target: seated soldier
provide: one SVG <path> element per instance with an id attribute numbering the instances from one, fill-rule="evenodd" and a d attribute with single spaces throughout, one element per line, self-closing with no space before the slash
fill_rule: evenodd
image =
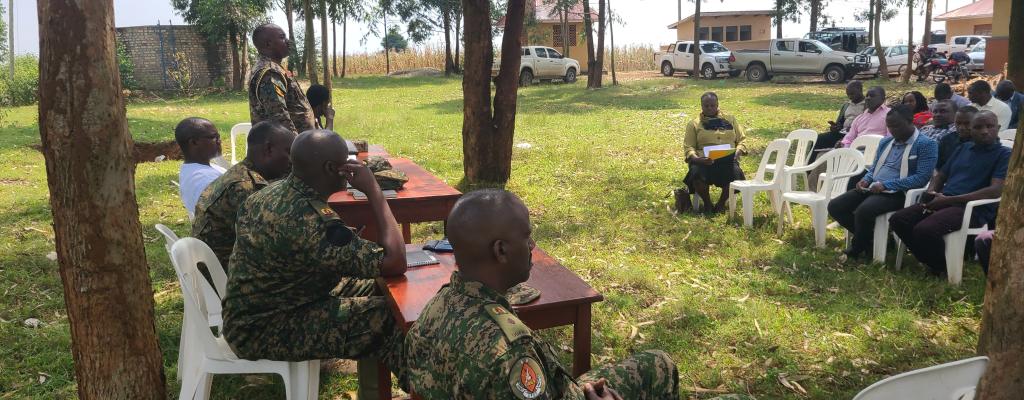
<path id="1" fill-rule="evenodd" d="M 937 141 L 948 134 L 955 134 L 956 130 L 955 119 L 955 115 L 958 108 L 954 102 L 947 100 L 934 103 L 931 107 L 931 123 L 920 128 L 920 133 L 925 136 Z"/>
<path id="2" fill-rule="evenodd" d="M 224 336 L 239 358 L 293 361 L 335 358 L 359 359 L 378 357 L 399 377 L 400 386 L 407 387 L 402 352 L 404 336 L 383 296 L 374 295 L 374 282 L 368 279 L 348 279 L 402 275 L 407 270 L 404 241 L 395 219 L 372 173 L 360 162 L 347 160 L 348 153 L 345 141 L 334 132 L 314 129 L 297 135 L 291 148 L 292 174 L 249 196 L 238 211 L 235 246 L 230 258 L 227 292 L 223 300 Z M 330 195 L 346 187 L 346 182 L 366 194 L 381 240 L 379 245 L 357 237 L 325 202 Z M 344 278 L 353 286 L 332 297 L 332 291 Z"/>
<path id="3" fill-rule="evenodd" d="M 974 115 L 978 112 L 977 108 L 968 105 L 958 109 L 955 118 L 955 131 L 945 135 L 938 139 L 939 152 L 935 170 L 941 170 L 954 152 L 964 143 L 972 141 L 971 129 L 970 126 Z"/>
<path id="4" fill-rule="evenodd" d="M 896 212 L 890 219 L 891 228 L 921 263 L 926 265 L 934 275 L 946 275 L 946 265 L 943 236 L 961 228 L 966 203 L 975 200 L 996 198 L 1000 196 L 1007 173 L 1011 150 L 1001 145 L 998 139 L 999 126 L 998 117 L 990 111 L 979 111 L 974 117 L 971 124 L 973 141 L 962 145 L 957 149 L 941 170 L 934 175 L 928 190 L 920 203 Z M 971 225 L 976 226 L 987 223 L 991 228 L 995 220 L 996 209 L 990 205 L 974 208 Z"/>
<path id="5" fill-rule="evenodd" d="M 201 194 L 209 184 L 224 173 L 225 169 L 219 166 L 210 164 L 210 160 L 221 155 L 221 145 L 219 133 L 214 125 L 206 119 L 195 117 L 183 119 L 175 128 L 175 139 L 181 149 L 184 160 L 179 173 L 179 195 L 190 217 L 194 216 L 196 204 Z"/>
<path id="6" fill-rule="evenodd" d="M 882 139 L 872 167 L 857 184 L 855 188 L 831 200 L 828 205 L 828 214 L 853 235 L 850 245 L 844 252 L 846 258 L 852 260 L 860 257 L 871 248 L 876 217 L 903 208 L 907 190 L 920 188 L 926 185 L 933 172 L 937 154 L 937 145 L 935 141 L 919 133 L 913 124 L 914 113 L 907 105 L 899 105 L 892 108 L 887 117 L 887 125 L 892 136 Z"/>
<path id="7" fill-rule="evenodd" d="M 431 299 L 408 334 L 405 351 L 410 362 L 410 385 L 417 395 L 427 400 L 454 399 L 581 399 L 678 399 L 678 370 L 666 353 L 659 351 L 642 352 L 621 363 L 600 367 L 575 379 L 561 366 L 552 350 L 518 319 L 505 294 L 511 287 L 528 280 L 532 266 L 532 251 L 534 247 L 528 210 L 519 198 L 507 191 L 490 189 L 468 193 L 457 202 L 447 220 L 446 229 L 458 267 L 447 284 Z"/>
<path id="8" fill-rule="evenodd" d="M 264 121 L 254 124 L 247 137 L 247 155 L 242 161 L 228 169 L 225 174 L 213 181 L 203 192 L 198 201 L 191 235 L 207 244 L 215 253 L 222 266 L 226 268 L 235 240 L 235 225 L 237 212 L 242 203 L 253 193 L 266 186 L 267 182 L 279 179 L 290 172 L 291 168 L 289 157 L 290 149 L 296 134 L 276 122 Z"/>
<path id="9" fill-rule="evenodd" d="M 814 146 L 814 150 L 826 150 L 836 147 L 836 143 L 840 141 L 850 129 L 855 119 L 864 112 L 865 108 L 863 88 L 863 81 L 853 80 L 846 85 L 846 94 L 849 101 L 843 104 L 840 110 L 836 121 L 829 121 L 829 132 L 819 134 Z M 816 159 L 820 152 L 814 151 L 808 161 L 809 164 Z"/>
<path id="10" fill-rule="evenodd" d="M 334 123 L 335 111 L 331 106 L 331 94 L 329 89 L 325 86 L 318 84 L 314 84 L 307 89 L 306 96 L 313 111 L 314 117 L 314 122 L 317 129 L 321 129 L 334 130 Z M 320 122 L 323 117 L 324 122 Z"/>

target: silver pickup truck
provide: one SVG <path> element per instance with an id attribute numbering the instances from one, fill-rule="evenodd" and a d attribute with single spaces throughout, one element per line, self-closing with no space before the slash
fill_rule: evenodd
<path id="1" fill-rule="evenodd" d="M 870 68 L 870 61 L 865 55 L 836 51 L 817 40 L 793 38 L 795 39 L 771 39 L 768 50 L 741 50 L 733 51 L 730 60 L 732 68 L 746 71 L 747 80 L 759 82 L 767 80 L 776 75 L 822 75 L 827 82 L 832 83 L 843 82 Z"/>

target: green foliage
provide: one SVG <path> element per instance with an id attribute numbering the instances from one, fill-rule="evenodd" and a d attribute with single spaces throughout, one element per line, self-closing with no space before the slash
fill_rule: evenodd
<path id="1" fill-rule="evenodd" d="M 5 13 L 5 9 L 2 3 L 0 3 L 0 64 L 6 64 L 8 59 L 9 53 L 9 49 L 7 44 L 8 34 L 6 23 Z"/>
<path id="2" fill-rule="evenodd" d="M 10 78 L 7 64 L 3 66 L 0 81 L 0 105 L 7 106 L 16 106 L 33 104 L 37 102 L 38 98 L 37 92 L 39 81 L 38 57 L 30 55 L 15 56 L 15 75 L 13 81 Z"/>
<path id="3" fill-rule="evenodd" d="M 221 42 L 231 34 L 240 34 L 247 38 L 251 30 L 258 23 L 267 19 L 266 14 L 272 6 L 272 0 L 171 0 L 172 5 L 186 22 L 197 26 L 206 38 L 214 42 Z"/>
<path id="4" fill-rule="evenodd" d="M 118 40 L 116 42 L 116 55 L 119 72 L 123 88 L 128 89 L 134 89 L 139 87 L 134 75 L 134 65 L 125 45 L 122 41 Z"/>
<path id="5" fill-rule="evenodd" d="M 381 43 L 382 47 L 389 51 L 401 52 L 408 48 L 408 42 L 398 31 L 396 27 L 391 27 Z"/>

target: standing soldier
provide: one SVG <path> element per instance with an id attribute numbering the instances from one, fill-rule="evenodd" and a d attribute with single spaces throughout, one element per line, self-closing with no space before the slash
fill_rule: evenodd
<path id="1" fill-rule="evenodd" d="M 248 79 L 248 89 L 251 123 L 254 124 L 267 120 L 279 123 L 296 133 L 300 133 L 314 128 L 314 115 L 311 107 L 297 81 L 280 64 L 284 58 L 288 56 L 290 43 L 282 29 L 276 25 L 267 23 L 259 26 L 253 31 L 252 39 L 260 57 L 250 72 Z"/>
<path id="2" fill-rule="evenodd" d="M 451 275 L 451 281 L 430 300 L 406 338 L 406 360 L 416 360 L 408 364 L 411 388 L 423 399 L 491 399 L 495 400 L 554 399 L 678 400 L 678 371 L 666 352 L 648 351 L 637 354 L 620 363 L 600 367 L 575 380 L 559 363 L 550 347 L 537 337 L 518 319 L 505 295 L 508 289 L 528 279 L 532 267 L 531 254 L 535 245 L 531 237 L 528 209 L 517 196 L 502 190 L 482 190 L 467 194 L 458 201 L 448 217 L 446 229 L 459 269 Z"/>

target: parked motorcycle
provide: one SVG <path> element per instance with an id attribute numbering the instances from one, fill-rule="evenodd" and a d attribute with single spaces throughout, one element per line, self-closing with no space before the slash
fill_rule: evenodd
<path id="1" fill-rule="evenodd" d="M 953 83 L 957 83 L 961 80 L 967 80 L 971 77 L 971 73 L 967 66 L 970 61 L 969 56 L 962 52 L 955 52 L 947 59 L 935 54 L 928 62 L 925 68 L 925 76 L 930 76 L 935 83 L 940 83 L 950 79 Z M 918 76 L 919 81 L 924 79 L 920 73 Z"/>

